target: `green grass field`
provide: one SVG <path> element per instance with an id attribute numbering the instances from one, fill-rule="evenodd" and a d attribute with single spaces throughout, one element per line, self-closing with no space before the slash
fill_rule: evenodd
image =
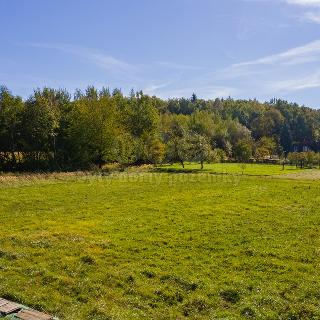
<path id="1" fill-rule="evenodd" d="M 264 176 L 286 174 L 299 172 L 307 170 L 305 169 L 301 169 L 294 166 L 286 165 L 283 171 L 282 165 L 266 164 L 256 164 L 222 163 L 216 163 L 204 164 L 204 168 L 205 169 L 201 170 L 200 164 L 194 163 L 186 163 L 184 170 L 181 164 L 176 163 L 172 165 L 165 165 L 159 168 L 161 170 L 170 172 L 193 171 L 201 171 L 213 173 L 226 174 L 238 174 Z"/>
<path id="2" fill-rule="evenodd" d="M 248 176 L 216 175 L 204 173 L 174 174 L 163 173 L 117 174 L 107 177 L 81 177 L 13 182 L 0 184 L 0 295 L 56 315 L 63 319 L 104 319 L 320 319 L 320 209 L 320 180 L 288 180 L 284 175 L 280 178 Z"/>

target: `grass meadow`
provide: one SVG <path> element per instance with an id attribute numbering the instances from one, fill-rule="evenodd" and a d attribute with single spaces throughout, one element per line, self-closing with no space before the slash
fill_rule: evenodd
<path id="1" fill-rule="evenodd" d="M 199 173 L 120 173 L 107 176 L 79 176 L 30 180 L 22 178 L 9 183 L 2 180 L 0 187 L 0 295 L 69 320 L 90 319 L 98 320 L 121 319 L 320 319 L 320 277 L 320 180 L 288 179 L 283 175 L 279 178 L 274 177 L 276 166 L 271 169 L 247 165 L 246 169 L 254 175 L 216 175 L 206 171 Z M 204 167 L 215 172 L 220 166 Z M 229 165 L 230 174 L 236 165 Z M 296 171 L 288 167 L 287 172 Z"/>
<path id="2" fill-rule="evenodd" d="M 176 163 L 171 165 L 165 165 L 160 168 L 160 170 L 170 172 L 182 172 L 187 171 L 198 172 L 207 172 L 219 174 L 238 174 L 262 176 L 279 175 L 291 173 L 296 173 L 307 170 L 305 169 L 300 169 L 295 166 L 287 165 L 283 169 L 282 165 L 266 164 L 260 164 L 250 163 L 246 164 L 236 163 L 216 163 L 204 164 L 204 167 L 201 171 L 201 166 L 196 163 L 186 163 L 184 168 L 179 164 Z"/>

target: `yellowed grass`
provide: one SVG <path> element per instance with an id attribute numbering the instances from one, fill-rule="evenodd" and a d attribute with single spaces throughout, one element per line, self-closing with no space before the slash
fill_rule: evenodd
<path id="1" fill-rule="evenodd" d="M 298 172 L 286 174 L 287 175 L 274 175 L 273 177 L 280 179 L 284 179 L 303 180 L 320 180 L 320 170 L 318 169 L 309 169 L 311 170 L 306 170 Z"/>
<path id="2" fill-rule="evenodd" d="M 8 184 L 20 182 L 33 182 L 41 180 L 50 180 L 54 179 L 61 180 L 72 178 L 81 177 L 93 174 L 89 172 L 77 171 L 79 172 L 65 172 L 43 173 L 22 173 L 16 174 L 12 173 L 4 174 L 0 175 L 0 184 Z"/>

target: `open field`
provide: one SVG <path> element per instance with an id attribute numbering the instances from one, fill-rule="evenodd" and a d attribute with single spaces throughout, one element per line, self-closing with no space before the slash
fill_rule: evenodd
<path id="1" fill-rule="evenodd" d="M 298 173 L 306 171 L 308 169 L 301 169 L 294 166 L 286 165 L 283 171 L 282 165 L 268 164 L 255 164 L 247 163 L 249 164 L 231 163 L 216 163 L 204 164 L 204 169 L 201 171 L 200 164 L 196 163 L 186 163 L 184 169 L 180 164 L 176 163 L 171 165 L 165 165 L 160 168 L 160 170 L 171 172 L 193 171 L 194 172 L 200 171 L 201 172 L 207 172 L 221 174 L 238 174 L 262 176 L 280 175 L 285 174 L 294 173 Z"/>
<path id="2" fill-rule="evenodd" d="M 204 173 L 174 174 L 160 173 L 118 174 L 107 177 L 80 176 L 24 181 L 0 184 L 0 214 L 2 225 L 0 232 L 0 295 L 59 316 L 63 319 L 233 319 L 320 319 L 320 277 L 320 180 L 288 180 L 285 175 L 280 179 L 241 175 L 216 175 Z"/>
<path id="3" fill-rule="evenodd" d="M 301 170 L 299 173 L 298 171 L 296 172 L 289 173 L 285 175 L 275 175 L 272 177 L 289 179 L 302 180 L 320 180 L 320 170 L 318 169 L 314 169 L 310 170 L 310 169 L 308 170 Z"/>

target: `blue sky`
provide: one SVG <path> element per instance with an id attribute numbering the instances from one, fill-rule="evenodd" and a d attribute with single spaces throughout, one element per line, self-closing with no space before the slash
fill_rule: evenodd
<path id="1" fill-rule="evenodd" d="M 72 93 L 76 88 L 84 88 L 88 85 L 118 87 L 126 94 L 133 88 L 165 98 L 170 97 L 191 96 L 192 92 L 203 98 L 227 97 L 242 98 L 256 98 L 263 101 L 278 97 L 316 108 L 320 107 L 320 0 L 130 0 L 27 0 L 0 0 L 0 7 L 0 82 L 16 93 L 26 98 L 34 88 L 46 86 L 69 89 Z"/>

